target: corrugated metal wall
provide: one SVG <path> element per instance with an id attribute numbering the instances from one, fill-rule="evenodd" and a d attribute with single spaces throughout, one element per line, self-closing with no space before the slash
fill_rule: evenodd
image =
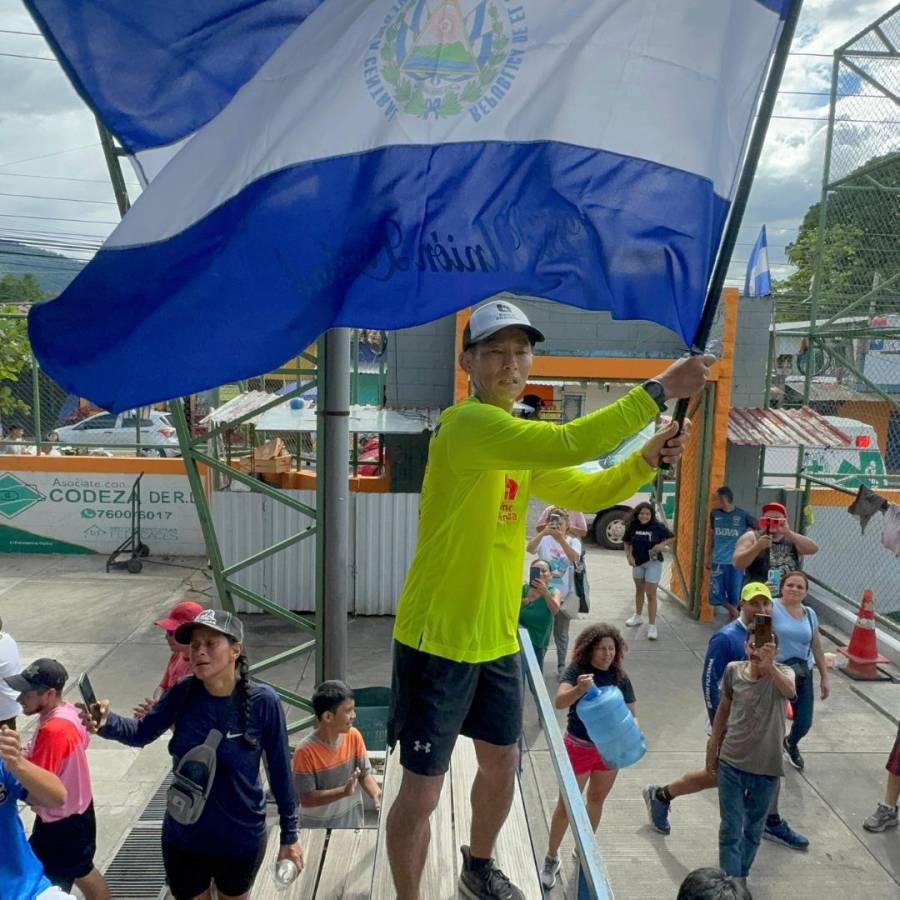
<path id="1" fill-rule="evenodd" d="M 419 494 L 361 494 L 351 493 L 351 609 L 358 615 L 393 615 L 415 547 L 417 535 Z M 212 513 L 225 567 L 246 558 L 312 524 L 307 517 L 261 495 L 244 491 L 223 491 L 212 494 Z M 313 612 L 315 608 L 315 540 L 309 538 L 235 575 L 234 580 L 294 611 Z M 316 500 L 314 491 L 287 492 L 302 502 L 314 507 Z M 237 610 L 242 613 L 256 612 L 256 608 L 243 601 L 237 601 Z"/>

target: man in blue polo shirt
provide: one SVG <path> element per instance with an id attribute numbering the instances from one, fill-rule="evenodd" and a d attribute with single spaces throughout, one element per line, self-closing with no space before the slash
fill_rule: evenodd
<path id="1" fill-rule="evenodd" d="M 741 607 L 739 617 L 716 632 L 710 639 L 702 671 L 701 682 L 710 725 L 713 721 L 719 704 L 722 678 L 729 663 L 745 659 L 748 630 L 757 614 L 772 616 L 772 595 L 767 585 L 759 582 L 750 582 L 740 592 Z M 642 791 L 651 824 L 660 834 L 668 835 L 671 830 L 669 819 L 670 804 L 674 798 L 717 787 L 717 774 L 705 768 L 689 772 L 667 785 L 649 785 Z M 785 819 L 780 817 L 777 806 L 778 797 L 777 792 L 767 819 L 765 837 L 769 840 L 781 843 L 793 849 L 806 849 L 810 843 L 806 837 L 792 830 Z"/>
<path id="2" fill-rule="evenodd" d="M 0 729 L 0 849 L 0 896 L 28 900 L 63 900 L 72 896 L 51 885 L 45 874 L 41 863 L 34 854 L 26 838 L 22 822 L 18 813 L 17 802 L 26 800 L 45 807 L 58 807 L 65 802 L 66 790 L 57 776 L 29 762 L 22 754 L 20 739 L 17 733 L 4 725 Z"/>
<path id="3" fill-rule="evenodd" d="M 757 520 L 744 510 L 734 505 L 734 496 L 730 487 L 722 485 L 716 492 L 718 505 L 710 513 L 706 560 L 711 569 L 710 582 L 710 604 L 714 607 L 724 606 L 731 621 L 737 619 L 739 599 L 744 579 L 744 572 L 733 565 L 734 550 L 738 539 L 750 529 L 757 528 Z"/>

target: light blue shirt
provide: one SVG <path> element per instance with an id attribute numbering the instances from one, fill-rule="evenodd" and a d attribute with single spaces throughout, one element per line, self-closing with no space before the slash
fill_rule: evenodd
<path id="1" fill-rule="evenodd" d="M 806 660 L 811 667 L 814 661 L 811 646 L 814 631 L 818 626 L 816 612 L 808 606 L 803 607 L 805 613 L 803 617 L 799 619 L 794 618 L 783 606 L 781 601 L 776 599 L 773 603 L 773 627 L 778 639 L 777 662 L 783 662 L 788 659 L 800 658 Z"/>
<path id="2" fill-rule="evenodd" d="M 22 785 L 0 760 L 0 849 L 0 896 L 32 900 L 51 886 L 40 863 L 34 854 L 28 842 L 18 812 L 17 801 L 25 799 L 26 792 Z"/>

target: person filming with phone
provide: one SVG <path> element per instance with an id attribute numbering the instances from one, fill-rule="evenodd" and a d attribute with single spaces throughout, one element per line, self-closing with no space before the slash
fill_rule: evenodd
<path id="1" fill-rule="evenodd" d="M 575 588 L 574 576 L 577 568 L 582 565 L 582 542 L 569 533 L 570 515 L 567 510 L 555 506 L 549 513 L 546 525 L 538 527 L 538 531 L 526 545 L 526 552 L 535 554 L 549 565 L 551 576 L 550 586 L 560 594 L 560 605 L 553 622 L 553 634 L 557 655 L 557 674 L 561 675 L 565 667 L 568 650 L 570 621 L 578 615 L 579 603 Z"/>
<path id="2" fill-rule="evenodd" d="M 8 686 L 19 693 L 18 701 L 25 716 L 38 715 L 38 730 L 24 751 L 25 758 L 33 764 L 58 776 L 66 790 L 66 800 L 62 805 L 44 806 L 32 804 L 36 815 L 30 843 L 52 884 L 67 892 L 76 884 L 87 900 L 107 900 L 111 896 L 105 880 L 92 861 L 96 850 L 96 828 L 91 779 L 86 752 L 91 738 L 82 723 L 77 707 L 63 699 L 63 691 L 69 676 L 65 668 L 57 659 L 41 658 L 33 662 L 20 673 L 5 679 Z"/>
<path id="3" fill-rule="evenodd" d="M 283 709 L 274 688 L 249 678 L 249 666 L 243 644 L 243 624 L 233 613 L 208 608 L 176 630 L 177 643 L 189 646 L 193 674 L 169 688 L 140 720 L 111 713 L 109 700 L 96 701 L 88 690 L 83 691 L 82 720 L 89 731 L 131 747 L 144 747 L 175 726 L 168 748 L 173 760 L 173 781 L 168 791 L 161 841 L 163 862 L 170 891 L 175 900 L 209 897 L 214 884 L 219 898 L 248 898 L 266 851 L 266 804 L 259 773 L 263 755 L 267 758 L 270 783 L 280 818 L 280 847 L 276 859 L 292 861 L 298 870 L 303 869 L 303 854 L 298 838 L 297 804 Z"/>
<path id="4" fill-rule="evenodd" d="M 775 590 L 780 589 L 782 579 L 789 572 L 799 570 L 801 557 L 816 554 L 819 548 L 815 541 L 790 529 L 784 504 L 776 502 L 763 504 L 757 528 L 749 530 L 739 539 L 735 547 L 733 558 L 733 567 L 746 570 L 745 577 L 746 582 L 766 582 Z"/>
<path id="5" fill-rule="evenodd" d="M 718 775 L 719 802 L 721 819 L 719 835 L 719 865 L 728 874 L 746 883 L 766 825 L 767 814 L 783 775 L 782 744 L 785 732 L 786 703 L 794 698 L 796 692 L 794 671 L 776 662 L 777 645 L 770 615 L 756 614 L 747 643 L 747 660 L 732 662 L 727 666 L 723 680 L 722 695 L 716 714 L 707 748 L 707 770 Z"/>

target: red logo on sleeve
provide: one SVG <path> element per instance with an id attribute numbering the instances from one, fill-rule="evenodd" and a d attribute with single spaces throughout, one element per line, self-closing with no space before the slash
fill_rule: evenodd
<path id="1" fill-rule="evenodd" d="M 505 500 L 510 501 L 514 501 L 518 492 L 519 487 L 519 483 L 507 476 L 505 484 Z"/>

